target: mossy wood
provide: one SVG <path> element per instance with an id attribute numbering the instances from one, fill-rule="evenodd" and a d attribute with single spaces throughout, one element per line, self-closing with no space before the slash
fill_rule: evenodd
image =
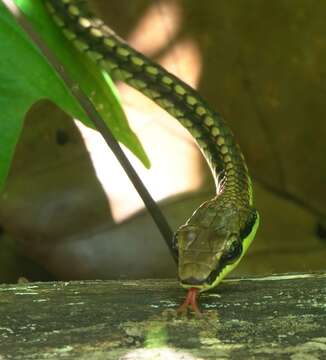
<path id="1" fill-rule="evenodd" d="M 236 359 L 253 358 L 257 359 L 284 358 L 301 354 L 313 358 L 322 358 L 326 356 L 326 273 L 309 274 L 288 274 L 257 278 L 246 278 L 226 281 L 213 292 L 203 293 L 201 299 L 203 316 L 199 318 L 194 316 L 178 317 L 174 311 L 186 294 L 175 281 L 169 280 L 56 282 L 50 283 L 32 283 L 0 286 L 0 359 L 154 359 L 206 359 L 229 358 Z"/>

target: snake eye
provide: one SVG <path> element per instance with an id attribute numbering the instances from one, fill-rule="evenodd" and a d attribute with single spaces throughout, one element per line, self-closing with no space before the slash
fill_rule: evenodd
<path id="1" fill-rule="evenodd" d="M 242 252 L 242 243 L 238 240 L 233 240 L 227 249 L 223 257 L 226 262 L 232 262 L 239 258 Z"/>

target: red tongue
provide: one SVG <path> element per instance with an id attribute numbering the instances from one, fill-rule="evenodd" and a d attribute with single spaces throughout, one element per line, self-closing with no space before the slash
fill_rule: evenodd
<path id="1" fill-rule="evenodd" d="M 199 295 L 199 289 L 197 288 L 190 288 L 188 291 L 185 301 L 183 303 L 177 310 L 178 313 L 183 313 L 187 311 L 189 306 L 190 306 L 192 311 L 196 313 L 197 315 L 201 315 L 201 312 L 198 305 L 197 300 L 197 299 Z"/>

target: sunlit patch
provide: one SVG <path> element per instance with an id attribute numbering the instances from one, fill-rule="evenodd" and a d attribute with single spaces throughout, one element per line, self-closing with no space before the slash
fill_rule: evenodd
<path id="1" fill-rule="evenodd" d="M 191 39 L 186 39 L 181 40 L 172 46 L 166 54 L 160 59 L 160 63 L 169 71 L 180 78 L 189 85 L 193 87 L 193 88 L 197 88 L 202 71 L 202 57 L 198 45 Z"/>
<path id="2" fill-rule="evenodd" d="M 163 48 L 175 37 L 179 30 L 181 25 L 181 10 L 176 2 L 167 1 L 156 2 L 151 6 L 150 6 L 128 38 L 128 42 L 139 51 L 151 56 Z"/>
<path id="3" fill-rule="evenodd" d="M 202 184 L 200 154 L 191 135 L 170 115 L 138 91 L 120 82 L 118 85 L 129 123 L 140 139 L 152 163 L 152 168 L 148 170 L 126 150 L 127 155 L 152 195 L 156 201 L 161 200 L 179 193 L 197 190 Z M 109 150 L 99 134 L 78 123 L 93 162 L 97 176 L 109 198 L 113 217 L 116 222 L 120 222 L 145 207 L 126 175 Z M 179 30 L 181 22 L 181 12 L 176 3 L 167 1 L 161 1 L 155 4 L 146 12 L 136 28 L 127 40 L 139 50 L 151 54 L 164 48 L 176 35 Z M 165 52 L 159 61 L 169 71 L 180 78 L 193 87 L 197 86 L 201 73 L 202 61 L 199 49 L 195 42 L 190 39 L 181 39 Z M 142 66 L 142 59 L 133 56 L 131 60 L 136 65 Z M 174 90 L 179 94 L 184 94 L 184 89 L 180 85 Z M 156 72 L 152 67 L 146 67 L 146 71 L 154 76 Z M 189 121 L 188 127 L 192 125 Z"/>
<path id="4" fill-rule="evenodd" d="M 151 360 L 155 359 L 160 360 L 195 360 L 199 358 L 194 356 L 184 351 L 177 350 L 169 347 L 161 347 L 163 348 L 147 349 L 138 349 L 129 351 L 127 354 L 124 355 L 119 359 L 124 360 L 140 359 L 147 360 Z"/>

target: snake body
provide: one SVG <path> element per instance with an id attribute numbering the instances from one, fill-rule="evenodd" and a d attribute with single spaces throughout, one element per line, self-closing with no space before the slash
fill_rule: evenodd
<path id="1" fill-rule="evenodd" d="M 259 222 L 258 212 L 253 207 L 252 187 L 244 157 L 231 131 L 221 116 L 209 106 L 195 90 L 154 62 L 132 48 L 87 9 L 87 1 L 75 0 L 45 0 L 45 4 L 55 22 L 75 47 L 95 62 L 115 79 L 122 80 L 144 94 L 169 113 L 187 129 L 194 138 L 209 164 L 216 183 L 216 196 L 199 207 L 184 225 L 177 230 L 175 236 L 175 245 L 178 256 L 178 274 L 182 286 L 186 288 L 196 288 L 200 291 L 207 290 L 217 285 L 227 273 L 236 266 L 254 238 Z"/>

